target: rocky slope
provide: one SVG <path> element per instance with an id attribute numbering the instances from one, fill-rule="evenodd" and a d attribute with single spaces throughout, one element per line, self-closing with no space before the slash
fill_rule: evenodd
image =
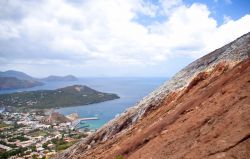
<path id="1" fill-rule="evenodd" d="M 221 48 L 216 50 L 192 63 L 179 72 L 162 86 L 140 101 L 139 103 L 108 123 L 92 135 L 62 153 L 58 154 L 56 158 L 110 159 L 119 157 L 132 159 L 147 158 L 159 159 L 164 158 L 249 158 L 249 153 L 250 143 L 249 139 L 250 133 L 250 119 L 248 114 L 250 113 L 250 62 L 249 58 L 250 50 L 250 32 Z"/>
<path id="2" fill-rule="evenodd" d="M 51 114 L 45 117 L 44 116 L 43 122 L 47 124 L 55 124 L 56 122 L 56 124 L 68 122 L 72 121 L 63 115 L 57 112 L 52 112 Z"/>

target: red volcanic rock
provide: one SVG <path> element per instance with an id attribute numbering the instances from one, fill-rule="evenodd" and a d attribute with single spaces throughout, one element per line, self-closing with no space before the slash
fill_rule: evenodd
<path id="1" fill-rule="evenodd" d="M 227 159 L 234 158 L 246 159 L 250 158 L 250 93 L 250 61 L 249 57 L 250 49 L 250 32 L 223 47 L 195 61 L 176 74 L 172 79 L 143 99 L 139 103 L 105 125 L 95 133 L 63 152 L 57 155 L 56 158 L 109 159 L 121 158 L 136 159 L 178 159 L 182 158 L 191 159 L 206 159 L 223 158 Z"/>

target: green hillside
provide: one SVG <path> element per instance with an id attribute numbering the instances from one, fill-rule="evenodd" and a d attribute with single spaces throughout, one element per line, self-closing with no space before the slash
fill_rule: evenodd
<path id="1" fill-rule="evenodd" d="M 69 86 L 67 87 L 54 90 L 42 90 L 25 92 L 21 92 L 9 94 L 4 94 L 0 95 L 0 106 L 12 106 L 16 107 L 35 108 L 51 108 L 64 107 L 90 104 L 102 102 L 119 98 L 119 96 L 115 94 L 110 93 L 106 93 L 100 92 L 86 86 L 79 85 L 75 85 L 73 86 Z"/>

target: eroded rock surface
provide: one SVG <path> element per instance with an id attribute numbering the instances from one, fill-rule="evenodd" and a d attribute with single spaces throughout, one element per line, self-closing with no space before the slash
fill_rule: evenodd
<path id="1" fill-rule="evenodd" d="M 186 67 L 178 73 L 170 80 L 139 102 L 139 103 L 105 125 L 95 133 L 57 156 L 58 158 L 111 159 L 120 156 L 133 159 L 146 158 L 158 159 L 165 158 L 249 158 L 250 140 L 249 142 L 250 128 L 250 100 L 249 96 L 250 92 L 250 62 L 249 58 L 250 50 L 250 32 L 219 49 L 197 60 Z"/>

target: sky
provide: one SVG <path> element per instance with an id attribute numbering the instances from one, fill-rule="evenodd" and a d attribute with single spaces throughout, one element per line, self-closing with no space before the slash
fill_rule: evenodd
<path id="1" fill-rule="evenodd" d="M 62 75 L 71 74 L 81 77 L 169 77 L 191 62 L 200 57 L 230 42 L 240 36 L 250 31 L 250 1 L 246 0 L 39 0 L 0 0 L 0 71 L 13 70 L 22 71 L 36 77 L 44 77 L 50 75 Z"/>

